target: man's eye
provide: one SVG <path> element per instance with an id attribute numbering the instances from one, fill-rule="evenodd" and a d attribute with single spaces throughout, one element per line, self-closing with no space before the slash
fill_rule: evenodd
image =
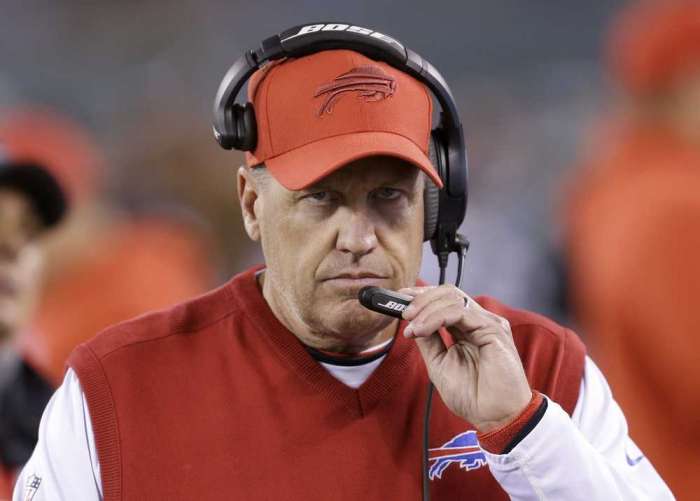
<path id="1" fill-rule="evenodd" d="M 306 195 L 305 196 L 306 199 L 313 203 L 327 203 L 332 201 L 333 197 L 331 192 L 327 191 L 319 191 L 317 192 L 313 192 Z"/>
<path id="2" fill-rule="evenodd" d="M 381 200 L 389 201 L 398 199 L 401 195 L 401 191 L 397 189 L 385 187 L 383 187 L 374 191 L 374 196 Z"/>

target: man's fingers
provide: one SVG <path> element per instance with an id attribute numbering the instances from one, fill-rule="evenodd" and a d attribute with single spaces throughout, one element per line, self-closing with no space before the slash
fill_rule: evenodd
<path id="1" fill-rule="evenodd" d="M 418 317 L 411 321 L 404 332 L 406 334 L 407 329 L 410 335 L 417 337 L 426 336 L 436 331 L 444 326 L 449 327 L 462 322 L 465 311 L 462 305 L 453 303 L 439 302 L 438 304 L 432 305 L 421 312 Z"/>
<path id="2" fill-rule="evenodd" d="M 435 286 L 416 286 L 414 287 L 408 287 L 399 289 L 397 292 L 414 296 L 416 296 L 428 290 L 435 288 Z"/>
<path id="3" fill-rule="evenodd" d="M 408 295 L 414 298 L 412 302 L 418 306 L 431 301 L 444 294 L 451 295 L 455 297 L 462 297 L 464 301 L 469 307 L 479 311 L 487 311 L 472 298 L 462 290 L 452 285 L 444 285 L 442 286 L 424 286 L 408 287 L 400 289 L 397 292 Z"/>
<path id="4" fill-rule="evenodd" d="M 420 322 L 421 319 L 434 312 L 452 306 L 456 304 L 464 306 L 464 302 L 455 301 L 453 298 L 443 296 L 421 306 L 412 304 L 413 308 L 410 307 L 404 310 L 403 318 L 412 322 L 413 323 Z"/>
<path id="5" fill-rule="evenodd" d="M 421 310 L 430 304 L 443 299 L 451 299 L 456 302 L 462 301 L 464 303 L 466 295 L 458 289 L 452 286 L 442 286 L 440 287 L 433 287 L 416 294 L 411 302 L 410 306 L 405 310 L 404 318 L 409 319 L 416 315 Z"/>
<path id="6" fill-rule="evenodd" d="M 455 339 L 467 340 L 477 346 L 481 346 L 492 342 L 493 335 L 510 337 L 510 327 L 505 319 L 483 308 L 479 304 L 458 288 L 450 285 L 445 285 L 437 287 L 418 287 L 401 289 L 401 292 L 414 297 L 410 305 L 403 313 L 403 318 L 411 321 L 403 333 L 408 337 L 427 337 L 442 327 L 446 327 Z"/>

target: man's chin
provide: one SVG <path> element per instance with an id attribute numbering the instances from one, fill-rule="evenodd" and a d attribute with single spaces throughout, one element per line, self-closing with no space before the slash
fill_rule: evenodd
<path id="1" fill-rule="evenodd" d="M 394 319 L 388 316 L 373 312 L 365 308 L 355 299 L 351 299 L 340 302 L 328 308 L 326 311 L 320 312 L 322 322 L 328 330 L 334 332 L 337 336 L 345 339 L 362 338 L 371 338 L 382 330 L 389 326 Z"/>

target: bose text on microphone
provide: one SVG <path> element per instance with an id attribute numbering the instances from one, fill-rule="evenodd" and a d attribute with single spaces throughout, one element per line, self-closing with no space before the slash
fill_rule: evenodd
<path id="1" fill-rule="evenodd" d="M 410 296 L 404 295 L 387 289 L 371 286 L 362 288 L 359 292 L 359 300 L 362 305 L 371 310 L 387 315 L 398 318 L 402 318 L 402 313 L 409 305 L 412 299 Z"/>

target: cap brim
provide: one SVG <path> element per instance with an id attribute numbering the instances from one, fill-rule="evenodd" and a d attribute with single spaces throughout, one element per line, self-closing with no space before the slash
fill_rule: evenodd
<path id="1" fill-rule="evenodd" d="M 56 179 L 45 169 L 32 163 L 6 163 L 0 166 L 0 187 L 8 187 L 24 193 L 29 199 L 46 227 L 52 227 L 62 220 L 67 210 L 67 202 L 66 195 Z"/>
<path id="2" fill-rule="evenodd" d="M 388 132 L 364 132 L 339 135 L 319 140 L 290 151 L 265 160 L 265 165 L 276 180 L 289 190 L 300 190 L 311 185 L 351 162 L 371 156 L 385 155 L 400 158 L 414 165 L 424 172 L 439 188 L 443 188 L 443 183 L 426 154 L 415 143 L 400 135 Z"/>

